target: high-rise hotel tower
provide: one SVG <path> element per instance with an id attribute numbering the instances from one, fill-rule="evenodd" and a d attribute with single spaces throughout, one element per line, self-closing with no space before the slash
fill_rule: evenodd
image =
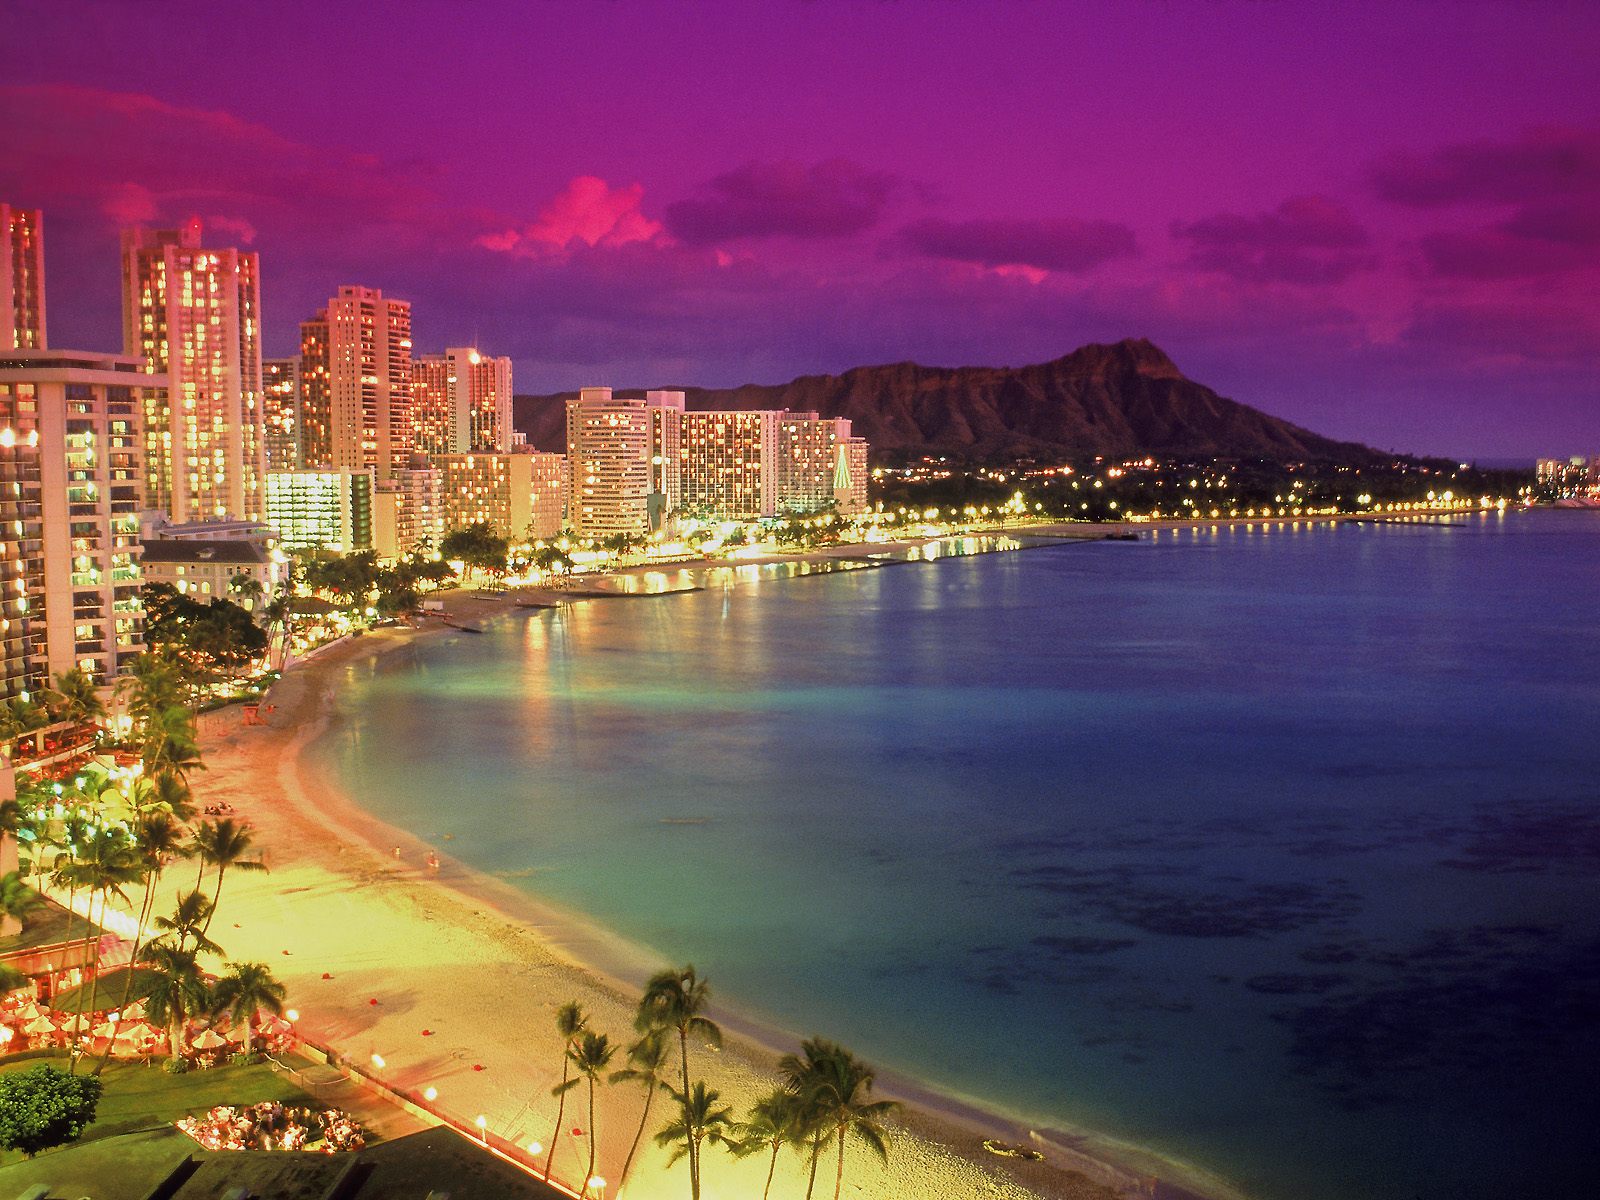
<path id="1" fill-rule="evenodd" d="M 609 387 L 582 388 L 579 397 L 566 403 L 568 487 L 567 519 L 577 536 L 599 539 L 618 534 L 646 535 L 649 531 L 649 517 L 651 424 L 645 398 L 616 398 Z"/>
<path id="2" fill-rule="evenodd" d="M 42 216 L 39 210 L 21 209 L 0 202 L 0 350 L 46 348 L 45 299 Z"/>
<path id="3" fill-rule="evenodd" d="M 301 326 L 300 405 L 301 416 L 300 451 L 303 467 L 347 471 L 372 470 L 378 483 L 409 466 L 413 448 L 411 403 L 412 371 L 411 309 L 408 301 L 386 299 L 378 289 L 343 285 L 325 308 Z"/>
<path id="4" fill-rule="evenodd" d="M 151 392 L 145 411 L 146 476 L 145 506 L 178 524 L 228 517 L 254 521 L 263 518 L 265 461 L 260 336 L 259 259 L 255 253 L 203 247 L 200 221 L 193 219 L 177 230 L 128 229 L 122 236 L 124 352 L 142 361 L 145 371 L 167 376 L 167 387 Z"/>
<path id="5" fill-rule="evenodd" d="M 449 348 L 442 354 L 416 356 L 413 365 L 413 414 L 416 451 L 432 454 L 496 453 L 511 450 L 512 394 L 512 366 L 510 358 L 484 355 L 474 348 Z"/>

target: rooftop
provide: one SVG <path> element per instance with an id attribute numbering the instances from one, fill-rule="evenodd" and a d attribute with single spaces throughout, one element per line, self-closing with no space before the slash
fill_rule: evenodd
<path id="1" fill-rule="evenodd" d="M 267 564 L 271 561 L 268 552 L 256 543 L 240 539 L 209 540 L 157 539 L 143 541 L 142 561 L 146 564 L 157 563 L 192 564 L 217 563 L 246 566 Z"/>

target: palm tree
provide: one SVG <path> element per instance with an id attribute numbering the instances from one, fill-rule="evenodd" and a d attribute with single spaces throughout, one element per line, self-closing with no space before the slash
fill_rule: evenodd
<path id="1" fill-rule="evenodd" d="M 570 1055 L 579 1037 L 587 1028 L 587 1017 L 576 1002 L 568 1002 L 558 1008 L 555 1019 L 558 1032 L 563 1040 L 563 1071 L 561 1084 L 551 1090 L 559 1099 L 555 1129 L 548 1152 L 543 1177 L 548 1182 L 552 1168 L 554 1154 L 559 1143 L 564 1114 L 565 1094 L 568 1089 L 569 1069 L 571 1065 Z"/>
<path id="2" fill-rule="evenodd" d="M 610 1075 L 611 1083 L 635 1082 L 645 1089 L 645 1099 L 639 1126 L 624 1162 L 618 1184 L 619 1191 L 624 1187 L 633 1160 L 647 1125 L 654 1096 L 658 1090 L 671 1090 L 664 1077 L 671 1052 L 663 1030 L 653 1030 L 645 1034 L 628 1049 L 627 1056 L 630 1066 Z"/>
<path id="3" fill-rule="evenodd" d="M 588 1161 L 579 1200 L 587 1196 L 594 1174 L 597 1137 L 595 1115 L 595 1086 L 601 1072 L 607 1068 L 616 1051 L 606 1035 L 584 1031 L 575 1044 L 568 1048 L 564 1058 L 577 1070 L 579 1077 L 566 1081 L 552 1089 L 553 1094 L 564 1096 L 565 1092 L 576 1086 L 585 1078 L 588 1082 Z"/>
<path id="4" fill-rule="evenodd" d="M 846 1141 L 852 1135 L 886 1162 L 888 1154 L 888 1133 L 881 1121 L 900 1106 L 895 1101 L 874 1101 L 870 1098 L 875 1075 L 872 1068 L 839 1045 L 818 1037 L 802 1043 L 802 1057 L 787 1055 L 779 1062 L 780 1073 L 816 1120 L 819 1133 L 814 1135 L 811 1177 L 806 1194 L 809 1198 L 814 1183 L 817 1153 L 829 1138 L 837 1142 L 835 1200 L 841 1195 Z"/>
<path id="5" fill-rule="evenodd" d="M 58 673 L 45 693 L 45 704 L 57 719 L 71 721 L 77 724 L 103 721 L 107 710 L 93 679 L 82 667 L 74 667 L 66 671 Z"/>
<path id="6" fill-rule="evenodd" d="M 77 883 L 88 890 L 89 900 L 83 940 L 83 960 L 87 962 L 91 982 L 88 1012 L 96 1011 L 99 980 L 100 928 L 94 922 L 94 899 L 100 897 L 103 921 L 105 904 L 111 895 L 126 900 L 124 885 L 138 881 L 144 874 L 132 842 L 123 830 L 113 827 L 102 827 L 91 834 L 73 870 Z M 75 1045 L 69 1065 L 69 1073 L 74 1072 L 80 1055 Z"/>
<path id="7" fill-rule="evenodd" d="M 0 915 L 9 921 L 14 921 L 21 925 L 44 905 L 44 898 L 35 890 L 27 884 L 21 871 L 11 871 L 0 877 Z"/>
<path id="8" fill-rule="evenodd" d="M 71 912 L 80 880 L 76 867 L 80 849 L 85 846 L 90 835 L 90 823 L 81 810 L 75 807 L 69 809 L 59 828 L 52 834 L 51 841 L 54 852 L 48 867 L 49 880 L 52 885 L 67 890 L 66 909 Z M 66 970 L 67 950 L 65 941 L 57 971 Z M 44 864 L 40 862 L 41 874 L 44 874 Z"/>
<path id="9" fill-rule="evenodd" d="M 177 935 L 174 949 L 193 955 L 201 953 L 219 953 L 221 948 L 205 936 L 205 928 L 209 923 L 214 905 L 197 889 L 179 895 L 177 906 L 171 916 L 157 916 L 152 924 L 166 935 Z M 193 946 L 187 946 L 192 938 Z"/>
<path id="10" fill-rule="evenodd" d="M 749 1120 L 739 1125 L 739 1155 L 744 1156 L 771 1150 L 771 1158 L 762 1197 L 767 1200 L 780 1150 L 785 1146 L 800 1144 L 807 1136 L 805 1107 L 799 1096 L 787 1088 L 778 1088 L 752 1105 Z"/>
<path id="11" fill-rule="evenodd" d="M 173 703 L 154 711 L 142 724 L 141 755 L 145 773 L 149 775 L 171 772 L 186 780 L 190 771 L 204 768 L 196 737 L 194 720 L 186 708 Z"/>
<path id="12" fill-rule="evenodd" d="M 226 1011 L 236 1028 L 242 1024 L 244 1031 L 243 1052 L 248 1055 L 253 1051 L 253 1021 L 258 1012 L 266 1011 L 277 1017 L 281 1014 L 287 993 L 284 985 L 277 981 L 265 964 L 247 962 L 232 964 L 228 973 L 218 980 L 212 992 L 212 1001 L 216 1011 Z"/>
<path id="13" fill-rule="evenodd" d="M 181 1058 L 183 1026 L 187 1013 L 203 1010 L 208 1004 L 209 994 L 197 964 L 195 952 L 183 950 L 161 939 L 146 945 L 140 960 L 150 967 L 154 976 L 146 1002 L 150 1018 L 167 1028 L 171 1054 L 174 1059 Z"/>
<path id="14" fill-rule="evenodd" d="M 707 1089 L 703 1081 L 697 1081 L 688 1093 L 671 1092 L 680 1107 L 680 1113 L 656 1134 L 654 1140 L 661 1147 L 673 1146 L 674 1150 L 668 1162 L 669 1167 L 687 1156 L 693 1164 L 698 1161 L 701 1144 L 707 1140 L 731 1150 L 738 1148 L 731 1106 L 716 1107 L 721 1096 L 715 1089 Z M 699 1177 L 691 1173 L 691 1195 L 694 1200 L 699 1198 Z"/>
<path id="15" fill-rule="evenodd" d="M 220 899 L 223 881 L 227 870 L 231 866 L 240 871 L 267 871 L 266 863 L 258 859 L 247 859 L 243 857 L 253 846 L 253 836 L 247 828 L 228 817 L 211 822 L 203 823 L 194 831 L 193 840 L 201 862 L 197 886 L 207 864 L 217 866 L 217 878 L 211 913 L 207 918 L 205 929 L 209 928 L 210 920 Z"/>
<path id="16" fill-rule="evenodd" d="M 121 998 L 117 1005 L 118 1018 L 114 1025 L 120 1027 L 121 1013 L 127 1008 L 135 980 L 135 973 L 131 964 L 138 960 L 146 926 L 149 921 L 157 885 L 168 861 L 186 853 L 183 828 L 171 813 L 153 804 L 149 810 L 141 809 L 135 834 L 135 844 L 143 872 L 144 888 L 135 935 Z M 99 1075 L 109 1060 L 112 1043 L 109 1039 L 94 1072 Z"/>
<path id="17" fill-rule="evenodd" d="M 679 1038 L 682 1091 L 673 1093 L 686 1105 L 690 1099 L 688 1036 L 692 1031 L 715 1046 L 721 1046 L 721 1030 L 715 1023 L 702 1014 L 709 1004 L 709 984 L 698 977 L 693 964 L 659 972 L 648 981 L 640 1003 L 636 1026 L 642 1033 L 653 1029 L 676 1030 Z M 686 1145 L 690 1168 L 692 1196 L 699 1200 L 699 1139 L 691 1139 Z"/>

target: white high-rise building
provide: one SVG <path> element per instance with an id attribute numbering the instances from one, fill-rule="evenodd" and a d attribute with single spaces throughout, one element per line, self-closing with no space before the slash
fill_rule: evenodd
<path id="1" fill-rule="evenodd" d="M 164 388 L 166 379 L 145 373 L 142 359 L 91 352 L 36 350 L 0 351 L 0 582 L 0 699 L 38 691 L 53 674 L 81 667 L 98 683 L 110 683 L 129 659 L 142 650 L 143 612 L 140 596 L 140 511 L 144 458 L 140 428 L 147 396 Z"/>
<path id="2" fill-rule="evenodd" d="M 257 254 L 202 246 L 200 221 L 192 220 L 177 230 L 126 229 L 122 236 L 124 351 L 143 360 L 147 372 L 167 376 L 167 388 L 152 393 L 145 412 L 146 508 L 165 513 L 174 524 L 225 517 L 259 521 L 264 511 L 265 439 L 260 341 L 259 263 Z"/>
<path id="3" fill-rule="evenodd" d="M 651 438 L 650 417 L 645 398 L 616 398 L 609 387 L 583 388 L 578 398 L 566 402 L 568 489 L 567 520 L 579 537 L 599 539 L 620 533 L 643 535 L 649 533 L 650 456 Z"/>

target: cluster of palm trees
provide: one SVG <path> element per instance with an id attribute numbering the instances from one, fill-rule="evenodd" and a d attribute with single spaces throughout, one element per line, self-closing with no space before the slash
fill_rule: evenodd
<path id="1" fill-rule="evenodd" d="M 55 676 L 38 701 L 17 697 L 0 703 L 0 743 L 9 743 L 19 737 L 58 722 L 86 723 L 104 718 L 105 706 L 98 694 L 93 678 L 81 667 L 74 667 Z"/>
<path id="2" fill-rule="evenodd" d="M 706 1014 L 710 996 L 709 984 L 690 965 L 659 971 L 647 984 L 637 1010 L 634 1030 L 640 1035 L 625 1051 L 627 1066 L 607 1073 L 620 1048 L 605 1034 L 594 1031 L 577 1002 L 561 1005 L 555 1023 L 563 1043 L 563 1075 L 551 1093 L 561 1099 L 543 1176 L 548 1180 L 561 1133 L 568 1092 L 586 1085 L 588 1158 L 580 1196 L 586 1198 L 595 1182 L 596 1090 L 605 1084 L 631 1084 L 644 1091 L 641 1115 L 616 1185 L 624 1185 L 649 1124 L 654 1099 L 660 1091 L 671 1097 L 668 1119 L 652 1137 L 657 1146 L 671 1151 L 668 1167 L 687 1160 L 691 1200 L 700 1200 L 704 1149 L 714 1146 L 738 1157 L 770 1155 L 762 1198 L 768 1199 L 780 1154 L 786 1147 L 801 1155 L 807 1165 L 806 1200 L 814 1197 L 819 1165 L 827 1154 L 834 1156 L 834 1198 L 842 1194 L 847 1142 L 856 1142 L 887 1162 L 890 1141 L 885 1122 L 898 1104 L 872 1098 L 875 1071 L 843 1047 L 819 1037 L 803 1042 L 799 1053 L 784 1056 L 779 1065 L 781 1085 L 755 1102 L 742 1122 L 705 1081 L 691 1079 L 691 1041 L 721 1047 L 721 1030 Z"/>
<path id="3" fill-rule="evenodd" d="M 30 850 L 23 868 L 0 877 L 0 915 L 26 920 L 43 901 L 26 883 L 30 873 L 65 893 L 69 910 L 81 896 L 86 902 L 79 957 L 90 980 L 86 1012 L 98 1011 L 100 998 L 100 924 L 112 899 L 136 907 L 129 893 L 136 890 L 138 925 L 127 972 L 115 1010 L 126 1010 L 136 982 L 142 981 L 148 1016 L 167 1031 L 174 1060 L 181 1058 L 183 1028 L 189 1017 L 228 1011 L 243 1028 L 245 1053 L 252 1051 L 251 1020 L 259 1010 L 280 1014 L 285 992 L 262 964 L 233 962 L 213 985 L 201 965 L 206 955 L 225 960 L 222 949 L 208 935 L 229 871 L 264 871 L 248 827 L 227 816 L 198 820 L 189 785 L 190 774 L 202 769 L 183 661 L 158 650 L 138 658 L 120 688 L 132 724 L 128 742 L 139 754 L 139 770 L 108 773 L 96 767 L 53 785 L 21 777 L 17 800 L 0 802 L 0 838 L 11 837 Z M 179 888 L 171 914 L 156 916 L 161 882 L 183 859 L 198 863 L 192 888 Z M 92 688 L 79 699 L 86 719 L 103 719 L 106 710 Z M 98 1073 L 109 1055 L 109 1045 L 94 1070 Z M 160 932 L 146 940 L 147 927 Z"/>

